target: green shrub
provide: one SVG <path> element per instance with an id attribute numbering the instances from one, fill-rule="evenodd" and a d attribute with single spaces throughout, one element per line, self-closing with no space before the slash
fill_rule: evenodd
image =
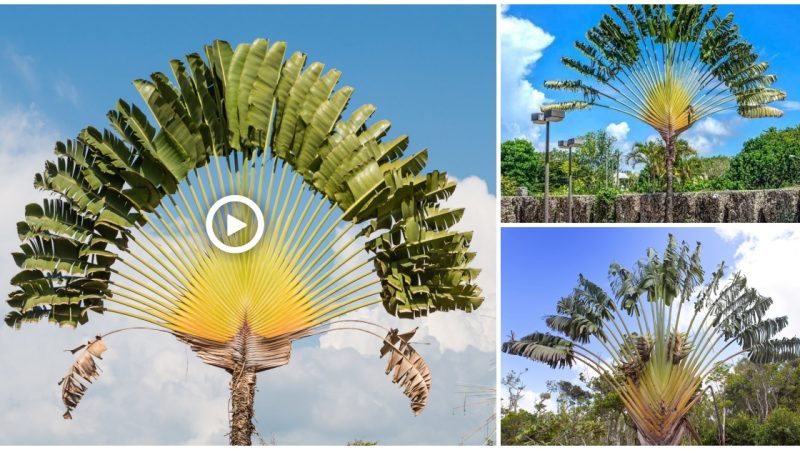
<path id="1" fill-rule="evenodd" d="M 730 167 L 725 176 L 733 182 L 740 183 L 745 189 L 765 189 L 786 187 L 800 184 L 800 126 L 779 130 L 772 127 L 758 136 L 745 142 L 742 150 L 731 160 Z"/>
<path id="2" fill-rule="evenodd" d="M 517 184 L 514 180 L 508 177 L 501 176 L 501 196 L 516 196 Z"/>
<path id="3" fill-rule="evenodd" d="M 594 222 L 615 222 L 615 201 L 620 192 L 617 188 L 610 187 L 601 189 L 597 192 L 593 208 Z"/>
<path id="4" fill-rule="evenodd" d="M 727 419 L 725 429 L 726 445 L 758 445 L 761 433 L 761 425 L 755 417 L 740 412 L 735 415 Z"/>
<path id="5" fill-rule="evenodd" d="M 771 412 L 764 423 L 759 445 L 796 445 L 800 444 L 800 416 L 796 413 L 784 407 L 779 407 Z"/>

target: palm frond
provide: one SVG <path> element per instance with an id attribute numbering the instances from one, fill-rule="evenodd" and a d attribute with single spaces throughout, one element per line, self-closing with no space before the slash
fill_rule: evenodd
<path id="1" fill-rule="evenodd" d="M 419 415 L 427 404 L 432 381 L 430 371 L 427 365 L 420 355 L 409 343 L 416 332 L 417 328 L 407 333 L 399 333 L 397 329 L 390 329 L 384 340 L 380 353 L 381 359 L 388 354 L 386 374 L 392 373 L 392 382 L 402 388 L 404 395 L 410 399 L 412 409 L 415 415 Z"/>
<path id="2" fill-rule="evenodd" d="M 575 355 L 572 342 L 568 340 L 546 333 L 533 333 L 518 340 L 505 341 L 502 345 L 502 351 L 511 355 L 522 356 L 532 360 L 542 362 L 553 368 L 557 368 L 572 367 L 575 362 Z"/>
<path id="3" fill-rule="evenodd" d="M 99 335 L 95 339 L 75 349 L 71 350 L 73 354 L 80 351 L 80 353 L 65 376 L 58 383 L 62 389 L 62 400 L 67 409 L 63 416 L 66 419 L 72 419 L 71 411 L 76 407 L 83 397 L 86 391 L 87 387 L 85 383 L 91 383 L 99 377 L 99 369 L 95 359 L 102 359 L 102 355 L 107 349 L 106 345 Z"/>

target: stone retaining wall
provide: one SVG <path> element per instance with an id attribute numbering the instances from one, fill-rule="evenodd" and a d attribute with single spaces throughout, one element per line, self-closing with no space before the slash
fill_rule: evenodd
<path id="1" fill-rule="evenodd" d="M 676 193 L 674 201 L 674 220 L 680 223 L 737 223 L 760 222 L 800 222 L 800 188 L 788 188 L 768 190 Z M 599 201 L 593 196 L 581 195 L 573 196 L 573 223 L 600 222 L 645 223 L 662 222 L 664 214 L 664 193 L 657 194 L 627 194 L 619 195 L 609 204 Z M 501 202 L 501 220 L 506 223 L 534 223 L 543 221 L 543 198 L 526 196 L 524 197 L 502 197 Z M 567 222 L 567 196 L 550 197 L 550 222 Z"/>

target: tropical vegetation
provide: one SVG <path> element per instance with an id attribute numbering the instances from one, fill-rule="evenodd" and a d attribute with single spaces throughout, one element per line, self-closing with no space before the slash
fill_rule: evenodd
<path id="1" fill-rule="evenodd" d="M 800 361 L 796 360 L 777 364 L 756 364 L 744 359 L 734 364 L 721 366 L 710 378 L 710 388 L 687 417 L 690 430 L 682 439 L 681 444 L 706 445 L 800 445 Z M 637 443 L 635 428 L 628 417 L 618 395 L 600 378 L 580 374 L 577 381 L 554 380 L 547 382 L 548 391 L 538 394 L 524 392 L 525 386 L 517 373 L 506 374 L 504 383 L 509 389 L 503 401 L 501 426 L 503 443 L 507 445 L 631 445 Z M 531 405 L 527 409 L 519 406 L 521 402 Z"/>
<path id="2" fill-rule="evenodd" d="M 702 156 L 685 140 L 681 139 L 676 142 L 673 187 L 676 192 L 773 189 L 800 186 L 800 125 L 783 129 L 769 128 L 757 136 L 745 141 L 741 150 L 731 156 L 722 155 Z M 621 153 L 620 161 L 623 165 L 615 166 L 617 149 L 606 152 L 607 158 L 598 157 L 591 140 L 592 136 L 602 136 L 599 131 L 586 134 L 587 144 L 573 149 L 573 193 L 585 195 L 597 195 L 610 189 L 631 193 L 646 193 L 663 192 L 666 187 L 665 146 L 657 141 L 635 142 L 629 152 Z M 501 168 L 502 196 L 514 196 L 518 187 L 526 187 L 531 196 L 542 193 L 544 173 L 542 152 L 536 150 L 530 142 L 524 139 L 515 139 L 501 143 Z M 550 191 L 560 196 L 567 192 L 567 156 L 564 150 L 551 150 Z M 611 175 L 606 177 L 607 167 L 611 167 Z M 615 179 L 623 174 L 625 182 Z"/>

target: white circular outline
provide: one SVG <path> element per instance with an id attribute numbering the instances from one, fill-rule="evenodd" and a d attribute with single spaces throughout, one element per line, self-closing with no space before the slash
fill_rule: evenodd
<path id="1" fill-rule="evenodd" d="M 264 220 L 263 213 L 259 206 L 251 199 L 240 195 L 228 195 L 217 200 L 211 207 L 206 217 L 206 232 L 212 244 L 219 249 L 227 253 L 236 254 L 242 253 L 252 249 L 258 242 L 263 234 L 265 225 Z M 239 246 L 230 246 L 225 244 L 220 241 L 214 232 L 213 227 L 213 217 L 223 205 L 233 202 L 244 204 L 254 212 L 256 216 L 257 224 L 256 232 L 252 239 L 246 244 Z"/>

